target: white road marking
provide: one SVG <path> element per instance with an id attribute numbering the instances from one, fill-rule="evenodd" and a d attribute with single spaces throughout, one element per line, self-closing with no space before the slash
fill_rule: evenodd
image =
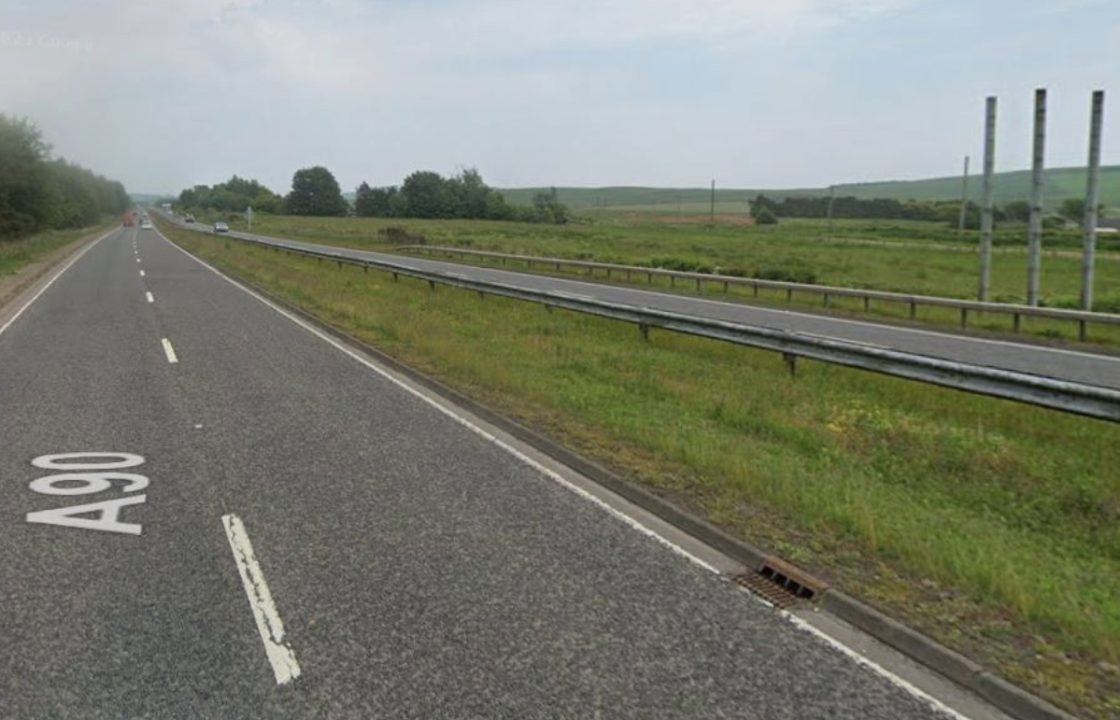
<path id="1" fill-rule="evenodd" d="M 141 261 L 141 260 L 138 256 L 136 259 L 137 264 L 138 263 L 142 262 Z"/>
<path id="2" fill-rule="evenodd" d="M 23 313 L 29 306 L 33 303 L 64 273 L 79 259 L 95 245 L 118 230 L 113 230 L 104 234 L 88 245 L 67 262 L 62 268 L 58 270 L 52 278 L 46 283 L 17 311 L 0 327 L 0 334 L 7 330 Z"/>
<path id="3" fill-rule="evenodd" d="M 178 362 L 178 359 L 174 350 L 169 340 L 162 337 L 161 341 L 165 354 L 169 363 L 173 364 Z"/>
<path id="4" fill-rule="evenodd" d="M 261 639 L 278 685 L 283 685 L 300 676 L 301 670 L 291 647 L 284 639 L 285 633 L 283 625 L 241 519 L 232 513 L 221 518 Z"/>
<path id="5" fill-rule="evenodd" d="M 145 291 L 145 296 L 148 303 L 154 303 L 154 298 L 151 292 L 147 291 L 146 293 Z"/>
<path id="6" fill-rule="evenodd" d="M 718 576 L 723 577 L 717 568 L 598 497 L 569 481 L 560 474 L 541 464 L 439 401 L 422 393 L 349 347 L 261 295 L 222 273 L 203 260 L 191 254 L 159 233 L 166 242 L 225 281 L 236 287 L 397 386 L 508 453 L 546 477 L 591 503 L 635 530 L 642 533 L 696 565 Z M 926 703 L 935 710 L 958 720 L 970 719 L 836 639 L 787 612 L 781 610 L 778 614 L 800 630 L 813 634 L 832 647 L 906 692 Z M 774 607 L 757 595 L 748 592 L 749 597 L 768 606 Z"/>
<path id="7" fill-rule="evenodd" d="M 139 272 L 140 277 L 145 277 L 145 271 L 141 269 Z"/>

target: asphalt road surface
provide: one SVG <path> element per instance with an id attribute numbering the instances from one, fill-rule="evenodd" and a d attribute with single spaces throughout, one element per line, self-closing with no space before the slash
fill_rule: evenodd
<path id="1" fill-rule="evenodd" d="M 0 718 L 855 718 L 859 720 L 946 717 L 935 702 L 845 653 L 697 562 L 576 492 L 446 408 L 441 408 L 208 269 L 154 232 L 121 228 L 89 247 L 0 334 L 0 548 Z"/>
<path id="2" fill-rule="evenodd" d="M 627 287 L 465 265 L 457 263 L 328 246 L 233 231 L 232 236 L 241 236 L 282 246 L 327 250 L 352 257 L 385 260 L 424 270 L 455 273 L 473 279 L 500 282 L 531 289 L 556 291 L 639 307 L 644 307 L 745 324 L 792 331 L 845 340 L 911 353 L 1120 389 L 1120 357 L 1044 346 L 854 320 L 779 309 L 773 309 Z M 195 230 L 208 231 L 207 227 L 197 223 L 188 226 Z"/>

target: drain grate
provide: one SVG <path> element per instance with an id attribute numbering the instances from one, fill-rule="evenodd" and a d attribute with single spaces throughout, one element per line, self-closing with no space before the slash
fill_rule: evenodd
<path id="1" fill-rule="evenodd" d="M 734 576 L 733 580 L 753 593 L 761 597 L 780 609 L 786 609 L 798 603 L 798 597 L 756 572 Z"/>
<path id="2" fill-rule="evenodd" d="M 740 585 L 761 596 L 779 608 L 788 608 L 802 601 L 811 601 L 828 588 L 827 584 L 796 567 L 786 562 L 771 556 L 766 559 L 757 571 L 737 576 L 733 578 Z"/>

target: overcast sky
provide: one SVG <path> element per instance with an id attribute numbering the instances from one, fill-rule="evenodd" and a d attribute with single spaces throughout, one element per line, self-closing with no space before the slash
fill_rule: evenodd
<path id="1" fill-rule="evenodd" d="M 332 169 L 346 191 L 363 181 L 393 185 L 415 168 L 448 172 L 475 165 L 491 185 L 613 185 L 704 186 L 713 176 L 722 187 L 787 187 L 955 174 L 965 153 L 979 166 L 984 95 L 999 95 L 998 169 L 1027 168 L 1033 88 L 1050 88 L 1048 166 L 1085 162 L 1090 90 L 1106 89 L 1105 162 L 1120 162 L 1120 0 L 442 0 L 128 1 L 3 0 L 0 15 L 0 111 L 32 118 L 57 153 L 124 182 L 131 192 L 175 192 L 191 184 L 219 182 L 237 172 L 286 193 L 295 169 L 320 163 Z"/>

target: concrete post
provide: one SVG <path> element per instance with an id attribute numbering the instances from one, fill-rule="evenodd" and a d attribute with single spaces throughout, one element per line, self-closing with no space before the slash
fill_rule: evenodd
<path id="1" fill-rule="evenodd" d="M 1083 225 L 1082 292 L 1081 300 L 1082 309 L 1092 311 L 1096 237 L 1097 211 L 1100 200 L 1099 182 L 1100 172 L 1101 139 L 1103 118 L 1104 90 L 1097 90 L 1092 93 L 1086 200 Z"/>
<path id="2" fill-rule="evenodd" d="M 965 228 L 967 204 L 967 195 L 969 168 L 969 162 L 970 158 L 967 154 L 964 158 L 964 164 L 962 177 L 961 194 L 961 199 L 958 224 L 958 238 L 962 240 Z"/>
<path id="3" fill-rule="evenodd" d="M 989 301 L 993 231 L 993 182 L 997 101 L 995 95 L 986 98 L 985 118 L 981 222 L 980 256 L 979 301 Z"/>
<path id="4" fill-rule="evenodd" d="M 1028 228 L 1028 272 L 1027 301 L 1029 306 L 1038 306 L 1040 297 L 1041 251 L 1042 229 L 1042 211 L 1044 176 L 1045 121 L 1046 117 L 1046 89 L 1040 88 L 1035 91 L 1034 130 L 1032 157 L 1032 172 L 1029 221 Z"/>
<path id="5" fill-rule="evenodd" d="M 833 240 L 833 218 L 834 202 L 835 198 L 834 193 L 835 189 L 833 185 L 829 185 L 829 200 L 827 208 L 827 231 L 829 241 Z"/>

